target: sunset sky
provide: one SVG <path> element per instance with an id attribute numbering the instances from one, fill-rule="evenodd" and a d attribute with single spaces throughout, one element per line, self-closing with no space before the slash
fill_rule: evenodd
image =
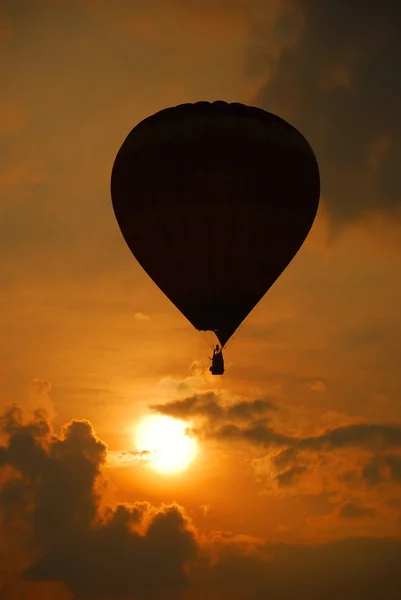
<path id="1" fill-rule="evenodd" d="M 239 600 L 292 599 L 399 600 L 401 585 L 401 376 L 401 4 L 389 0 L 0 0 L 0 598 L 6 600 Z M 303 132 L 317 155 L 323 191 L 317 219 L 301 251 L 240 329 L 225 353 L 226 372 L 223 378 L 209 375 L 209 346 L 147 276 L 128 250 L 114 217 L 110 195 L 110 176 L 114 158 L 128 132 L 141 120 L 164 107 L 201 100 L 251 103 L 281 116 Z M 134 435 L 139 422 L 151 415 L 175 417 L 189 424 L 198 454 L 184 471 L 171 474 L 155 471 Z"/>

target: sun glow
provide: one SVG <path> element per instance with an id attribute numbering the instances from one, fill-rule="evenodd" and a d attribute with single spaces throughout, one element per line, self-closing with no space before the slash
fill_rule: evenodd
<path id="1" fill-rule="evenodd" d="M 149 457 L 148 464 L 159 473 L 168 474 L 178 473 L 186 469 L 196 456 L 198 449 L 196 441 L 188 436 L 185 431 L 188 427 L 188 423 L 165 416 L 157 415 L 147 417 L 140 422 L 136 429 L 135 441 L 137 450 L 149 452 Z"/>

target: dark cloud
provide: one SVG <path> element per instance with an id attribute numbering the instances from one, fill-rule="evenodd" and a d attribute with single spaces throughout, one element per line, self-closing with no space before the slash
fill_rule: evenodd
<path id="1" fill-rule="evenodd" d="M 278 483 L 279 487 L 284 487 L 292 485 L 296 482 L 298 476 L 302 475 L 306 472 L 307 468 L 303 466 L 294 466 L 289 469 L 280 473 L 275 478 Z"/>
<path id="2" fill-rule="evenodd" d="M 121 456 L 121 460 L 127 459 L 127 461 L 128 461 L 133 458 L 138 459 L 144 459 L 148 457 L 151 453 L 150 451 L 146 450 L 136 451 L 138 450 L 124 450 L 122 451 L 117 453 L 120 458 Z"/>
<path id="3" fill-rule="evenodd" d="M 282 445 L 282 436 L 266 424 L 267 412 L 274 407 L 269 400 L 246 401 L 228 406 L 223 406 L 218 396 L 211 392 L 203 394 L 199 394 L 180 400 L 158 405 L 151 405 L 151 408 L 159 413 L 176 418 L 185 419 L 200 419 L 201 423 L 192 427 L 191 432 L 197 436 L 210 439 L 212 438 L 224 441 L 234 440 L 268 444 L 269 433 L 271 437 L 270 444 Z"/>
<path id="4" fill-rule="evenodd" d="M 346 519 L 358 519 L 363 518 L 367 516 L 372 516 L 374 511 L 369 507 L 358 506 L 351 502 L 345 502 L 341 507 L 339 511 L 339 517 Z"/>
<path id="5" fill-rule="evenodd" d="M 42 439 L 47 437 L 51 430 L 50 425 L 43 410 L 37 408 L 34 412 L 34 418 L 28 422 L 24 422 L 24 414 L 22 409 L 18 405 L 14 405 L 0 417 L 0 432 L 10 435 L 18 433 L 22 434 L 24 433 L 38 439 Z"/>
<path id="6" fill-rule="evenodd" d="M 208 432 L 207 435 L 221 441 L 242 441 L 266 448 L 269 447 L 278 447 L 288 445 L 293 443 L 296 441 L 294 438 L 278 432 L 273 428 L 262 423 L 245 427 L 241 427 L 233 424 L 225 425 L 212 432 Z"/>
<path id="7" fill-rule="evenodd" d="M 86 532 L 80 538 L 73 540 L 65 539 L 63 545 L 59 544 L 35 563 L 26 574 L 29 578 L 43 580 L 57 579 L 66 583 L 74 593 L 90 597 L 94 595 L 98 598 L 176 598 L 179 591 L 187 584 L 187 577 L 182 567 L 184 563 L 195 557 L 197 548 L 196 543 L 179 508 L 172 506 L 166 508 L 155 515 L 145 534 L 141 535 L 133 530 L 133 526 L 137 525 L 142 515 L 137 509 L 120 506 L 113 514 L 110 520 Z"/>
<path id="8" fill-rule="evenodd" d="M 195 417 L 203 417 L 214 423 L 222 421 L 237 421 L 242 422 L 257 421 L 264 418 L 269 411 L 275 410 L 275 406 L 269 399 L 261 399 L 250 401 L 242 401 L 226 406 L 222 405 L 220 398 L 213 392 L 206 392 L 208 393 L 194 395 L 185 399 L 157 405 L 152 405 L 151 408 L 159 413 L 176 418 L 187 419 Z"/>
<path id="9" fill-rule="evenodd" d="M 216 395 L 209 393 L 153 407 L 164 414 L 185 419 L 202 416 L 203 422 L 194 425 L 191 432 L 203 440 L 217 440 L 237 449 L 241 443 L 253 446 L 260 456 L 251 461 L 258 481 L 272 493 L 280 495 L 289 493 L 306 494 L 308 485 L 318 493 L 328 489 L 332 491 L 343 489 L 366 489 L 366 483 L 372 486 L 379 483 L 384 479 L 401 483 L 401 456 L 387 453 L 401 449 L 401 427 L 397 425 L 360 422 L 327 428 L 317 435 L 303 437 L 280 430 L 269 412 L 272 406 L 269 400 L 242 402 L 225 407 Z M 348 513 L 351 507 L 345 507 L 343 516 Z M 261 456 L 260 452 L 266 452 L 266 456 Z"/>
<path id="10" fill-rule="evenodd" d="M 363 478 L 369 485 L 373 486 L 377 484 L 381 481 L 381 473 L 380 464 L 375 457 L 363 468 L 362 474 Z"/>
<path id="11" fill-rule="evenodd" d="M 366 210 L 381 210 L 392 214 L 401 207 L 401 175 L 399 167 L 401 160 L 401 80 L 398 74 L 401 68 L 401 39 L 399 35 L 399 24 L 401 20 L 401 5 L 395 0 L 372 1 L 357 0 L 351 4 L 334 0 L 323 2 L 316 0 L 291 0 L 284 3 L 281 16 L 277 23 L 277 31 L 286 23 L 296 32 L 283 50 L 275 67 L 271 69 L 272 57 L 265 57 L 265 64 L 270 70 L 269 80 L 260 92 L 259 103 L 265 108 L 286 118 L 303 132 L 315 150 L 321 169 L 323 194 L 331 217 L 337 221 L 356 218 Z M 263 58 L 263 47 L 257 56 L 250 56 L 251 67 Z"/>
<path id="12" fill-rule="evenodd" d="M 374 486 L 384 481 L 391 481 L 398 484 L 401 484 L 401 455 L 393 454 L 380 454 L 374 456 L 364 468 L 362 474 L 363 479 L 371 486 Z"/>
<path id="13" fill-rule="evenodd" d="M 17 471 L 21 472 L 32 481 L 37 480 L 42 472 L 46 458 L 46 451 L 44 446 L 44 442 L 50 434 L 50 427 L 48 423 L 38 410 L 33 419 L 27 423 L 23 423 L 23 414 L 20 408 L 14 406 L 3 415 L 0 420 L 0 432 L 9 437 L 7 446 L 0 446 L 1 450 L 0 455 L 0 466 L 9 465 Z"/>
<path id="14" fill-rule="evenodd" d="M 311 450 L 343 448 L 353 446 L 357 446 L 368 449 L 373 449 L 377 450 L 390 448 L 401 447 L 401 427 L 391 425 L 379 424 L 357 423 L 326 430 L 323 434 L 317 436 L 300 439 L 297 444 L 299 448 Z"/>
<path id="15" fill-rule="evenodd" d="M 129 506 L 121 505 L 102 516 L 99 510 L 100 497 L 97 491 L 97 478 L 106 460 L 107 448 L 95 435 L 89 421 L 73 421 L 64 428 L 60 436 L 56 436 L 38 411 L 29 422 L 24 422 L 22 412 L 15 406 L 4 415 L 1 421 L 6 442 L 0 449 L 3 477 L 0 489 L 0 511 L 4 522 L 3 533 L 12 534 L 15 527 L 24 524 L 34 557 L 22 576 L 31 581 L 59 581 L 80 598 L 175 598 L 188 581 L 183 565 L 196 556 L 198 547 L 193 531 L 181 508 L 175 505 L 155 509 L 146 503 L 139 503 Z M 145 527 L 142 520 L 146 517 L 149 524 Z M 11 466 L 12 474 L 5 472 Z"/>
<path id="16" fill-rule="evenodd" d="M 293 448 L 287 448 L 272 457 L 272 461 L 275 467 L 279 470 L 286 468 L 290 464 L 294 462 L 297 456 L 297 451 Z"/>
<path id="17" fill-rule="evenodd" d="M 401 583 L 401 541 L 396 539 L 383 539 L 357 538 L 322 544 L 267 544 L 253 552 L 233 553 L 228 543 L 222 552 L 219 559 L 214 565 L 206 564 L 198 568 L 194 574 L 195 584 L 202 592 L 195 598 L 209 598 L 213 600 L 220 598 L 259 600 L 270 598 L 285 600 L 297 600 L 301 597 L 306 597 L 310 600 L 339 600 L 354 600 L 359 597 L 368 600 L 398 600 Z"/>
<path id="18" fill-rule="evenodd" d="M 299 598 L 299 590 L 307 589 L 310 600 L 321 598 L 323 589 L 326 600 L 352 600 L 356 598 L 398 600 L 398 591 L 401 585 L 401 541 L 388 539 L 350 539 L 333 543 L 310 545 L 275 544 L 242 536 L 238 540 L 229 533 L 199 536 L 180 507 L 175 504 L 157 508 L 145 501 L 119 505 L 101 512 L 97 479 L 107 459 L 107 447 L 95 434 L 88 421 L 73 421 L 63 428 L 61 435 L 56 435 L 38 410 L 30 420 L 15 406 L 1 418 L 4 443 L 0 448 L 1 465 L 0 494 L 1 534 L 21 541 L 21 551 L 29 554 L 29 563 L 19 569 L 26 582 L 60 582 L 79 599 L 165 599 L 170 600 L 208 598 L 220 600 L 246 598 L 254 600 L 270 597 L 292 600 Z M 285 469 L 279 476 L 281 486 L 290 485 L 304 470 L 293 463 L 298 457 L 298 450 L 286 448 L 274 457 L 275 467 Z M 358 519 L 372 514 L 371 509 L 349 501 L 340 506 L 339 516 L 344 519 Z M 10 578 L 3 581 L 0 571 L 0 586 L 12 599 Z M 388 464 L 398 465 L 394 455 L 388 455 Z"/>
<path id="19" fill-rule="evenodd" d="M 151 405 L 154 411 L 177 418 L 188 419 L 195 417 L 203 417 L 207 423 L 206 427 L 198 429 L 194 428 L 194 432 L 213 439 L 242 441 L 264 447 L 287 447 L 272 458 L 279 470 L 295 460 L 297 451 L 323 451 L 354 447 L 358 447 L 368 450 L 382 451 L 388 449 L 401 447 L 401 426 L 386 424 L 354 423 L 327 429 L 319 435 L 306 437 L 298 437 L 281 432 L 269 422 L 268 414 L 277 407 L 269 400 L 242 401 L 225 407 L 219 398 L 212 391 L 183 399 L 159 405 Z"/>
<path id="20" fill-rule="evenodd" d="M 262 422 L 245 426 L 233 424 L 225 425 L 215 429 L 211 434 L 215 438 L 223 440 L 233 439 L 245 441 L 261 447 L 275 446 L 287 446 L 293 449 L 314 451 L 323 450 L 332 450 L 353 447 L 359 447 L 364 449 L 381 450 L 401 447 L 401 427 L 390 425 L 370 424 L 366 423 L 352 424 L 328 429 L 320 435 L 302 438 L 281 433 L 271 426 Z M 292 450 L 288 450 L 289 454 L 279 455 L 282 461 L 293 459 Z M 275 460 L 281 460 L 277 456 Z"/>

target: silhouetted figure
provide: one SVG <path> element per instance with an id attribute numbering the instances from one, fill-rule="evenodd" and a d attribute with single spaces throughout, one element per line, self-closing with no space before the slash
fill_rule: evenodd
<path id="1" fill-rule="evenodd" d="M 216 346 L 213 350 L 213 357 L 208 359 L 212 360 L 212 364 L 209 370 L 212 374 L 213 375 L 223 375 L 224 373 L 224 361 L 222 353 L 222 351 L 219 346 L 220 345 L 216 345 Z"/>

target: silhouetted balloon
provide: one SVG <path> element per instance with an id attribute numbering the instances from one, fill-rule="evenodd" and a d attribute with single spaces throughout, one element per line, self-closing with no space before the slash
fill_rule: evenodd
<path id="1" fill-rule="evenodd" d="M 302 245 L 313 223 L 319 203 L 320 183 L 318 166 L 311 147 L 297 130 L 282 119 L 258 108 L 220 102 L 185 104 L 163 110 L 139 123 L 128 135 L 117 155 L 111 176 L 111 192 L 115 215 L 128 246 L 146 272 L 196 329 L 214 331 L 223 346 L 287 266 Z"/>

